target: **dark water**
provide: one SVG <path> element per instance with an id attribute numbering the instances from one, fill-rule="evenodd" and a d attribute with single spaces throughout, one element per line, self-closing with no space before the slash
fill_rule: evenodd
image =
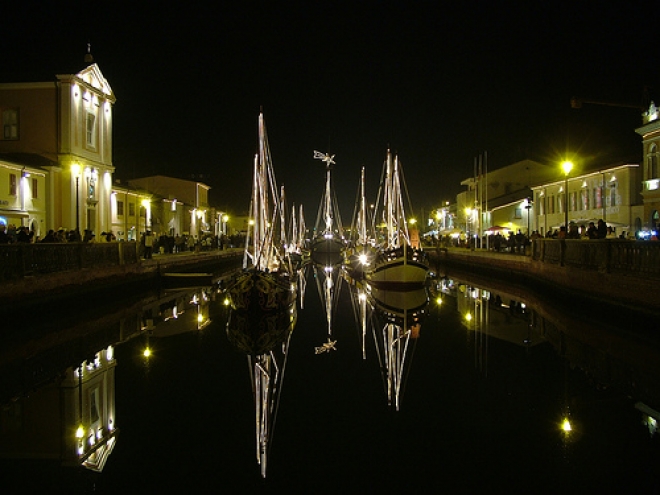
<path id="1" fill-rule="evenodd" d="M 384 350 L 377 351 L 384 325 L 382 313 L 370 311 L 367 335 L 364 343 L 352 285 L 335 279 L 330 336 L 337 350 L 314 354 L 329 337 L 323 294 L 310 273 L 302 308 L 290 339 L 279 383 L 281 393 L 273 411 L 266 479 L 262 478 L 256 456 L 255 411 L 248 357 L 229 343 L 225 329 L 229 312 L 216 290 L 206 290 L 208 301 L 198 294 L 161 294 L 159 300 L 150 299 L 118 318 L 117 311 L 94 323 L 110 339 L 101 345 L 114 344 L 114 397 L 117 434 L 115 446 L 101 473 L 80 469 L 54 467 L 58 463 L 2 461 L 4 493 L 287 493 L 339 493 L 350 489 L 370 493 L 659 493 L 660 445 L 639 408 L 641 401 L 654 409 L 658 372 L 657 350 L 650 342 L 624 328 L 608 328 L 604 321 L 594 328 L 576 318 L 562 322 L 562 310 L 512 296 L 500 282 L 497 290 L 481 291 L 458 280 L 432 286 L 416 339 L 408 336 L 399 396 L 399 410 L 389 403 L 383 373 Z M 59 379 L 55 375 L 18 401 L 24 413 L 39 392 L 57 389 Z M 16 403 L 3 409 L 1 442 L 7 436 L 9 416 L 16 413 Z M 67 431 L 63 418 L 36 415 L 36 421 L 52 422 Z M 569 434 L 559 428 L 568 413 L 572 428 Z M 47 363 L 59 363 L 56 357 L 40 362 L 46 375 Z M 147 345 L 154 351 L 148 360 L 141 354 Z M 173 318 L 173 300 L 182 313 Z M 25 417 L 21 430 L 31 429 Z M 5 391 L 15 381 L 5 379 Z M 57 347 L 59 357 L 67 345 Z"/>

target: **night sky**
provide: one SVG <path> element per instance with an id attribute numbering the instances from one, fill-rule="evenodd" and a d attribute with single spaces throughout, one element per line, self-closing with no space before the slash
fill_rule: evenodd
<path id="1" fill-rule="evenodd" d="M 247 209 L 251 184 L 252 162 L 257 143 L 257 116 L 263 106 L 277 178 L 285 185 L 289 200 L 305 206 L 307 224 L 314 223 L 324 181 L 323 163 L 312 158 L 314 150 L 335 154 L 336 191 L 345 217 L 352 213 L 362 165 L 367 168 L 368 194 L 373 202 L 388 145 L 400 157 L 416 213 L 453 199 L 463 189 L 459 182 L 472 175 L 475 157 L 487 151 L 490 170 L 527 158 L 553 164 L 569 153 L 582 163 L 641 159 L 641 140 L 633 130 L 642 123 L 639 109 L 585 104 L 580 110 L 570 109 L 571 96 L 638 106 L 660 98 L 656 3 L 649 1 L 616 2 L 621 6 L 583 2 L 337 2 L 216 2 L 200 7 L 197 2 L 148 2 L 117 3 L 39 2 L 6 2 L 0 9 L 4 49 L 0 53 L 0 81 L 53 80 L 55 74 L 80 70 L 87 44 L 117 96 L 114 117 L 114 162 L 117 178 L 126 179 L 154 174 L 195 177 L 212 186 L 210 203 L 237 213 Z"/>

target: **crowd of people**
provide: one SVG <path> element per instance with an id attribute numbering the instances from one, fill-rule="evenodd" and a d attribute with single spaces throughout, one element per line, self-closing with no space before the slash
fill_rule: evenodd
<path id="1" fill-rule="evenodd" d="M 216 249 L 226 249 L 232 247 L 243 247 L 245 243 L 245 235 L 238 234 L 229 236 L 223 235 L 216 236 L 205 232 L 199 235 L 181 234 L 156 234 L 150 231 L 142 232 L 139 240 L 140 244 L 140 255 L 149 260 L 154 254 L 171 254 L 189 251 L 196 251 Z M 7 225 L 0 223 L 0 244 L 29 243 L 57 243 L 80 242 L 89 243 L 118 242 L 117 236 L 111 231 L 103 232 L 97 237 L 92 230 L 85 230 L 82 235 L 78 231 L 61 228 L 56 231 L 51 228 L 42 239 L 26 226 L 17 227 L 12 224 Z"/>
<path id="2" fill-rule="evenodd" d="M 141 234 L 140 243 L 140 254 L 146 259 L 151 259 L 154 254 L 173 254 L 194 251 L 204 251 L 217 249 L 221 250 L 236 247 L 244 247 L 245 243 L 245 236 L 240 234 L 228 236 L 222 235 L 203 234 L 199 236 L 195 235 L 163 234 L 157 235 L 150 231 Z"/>
<path id="3" fill-rule="evenodd" d="M 476 236 L 468 236 L 465 232 L 461 232 L 457 235 L 451 236 L 443 236 L 438 239 L 435 235 L 430 237 L 431 246 L 438 247 L 444 247 L 487 248 L 492 251 L 524 254 L 527 247 L 536 239 L 584 239 L 588 240 L 609 239 L 635 240 L 635 235 L 631 232 L 622 231 L 619 235 L 613 227 L 607 225 L 604 220 L 600 219 L 596 222 L 590 222 L 584 225 L 579 225 L 574 222 L 569 222 L 569 228 L 562 226 L 557 229 L 549 229 L 544 236 L 535 230 L 528 236 L 519 229 L 515 231 L 498 231 L 485 234 L 483 238 Z M 650 240 L 658 240 L 654 235 Z"/>

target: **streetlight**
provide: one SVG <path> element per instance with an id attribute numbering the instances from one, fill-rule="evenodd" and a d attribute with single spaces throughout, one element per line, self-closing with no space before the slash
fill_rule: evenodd
<path id="1" fill-rule="evenodd" d="M 571 171 L 573 167 L 573 163 L 570 161 L 564 161 L 562 164 L 562 168 L 565 174 L 564 201 L 565 225 L 566 230 L 566 234 L 568 234 L 568 178 Z"/>
<path id="2" fill-rule="evenodd" d="M 527 211 L 527 225 L 528 229 L 527 230 L 527 235 L 529 239 L 530 235 L 530 212 L 533 203 L 531 198 L 529 197 L 527 198 L 526 199 L 526 203 L 525 208 Z"/>
<path id="3" fill-rule="evenodd" d="M 141 204 L 145 211 L 145 232 L 150 229 L 149 228 L 149 221 L 150 217 L 149 213 L 150 207 L 150 200 L 148 199 L 142 199 Z"/>

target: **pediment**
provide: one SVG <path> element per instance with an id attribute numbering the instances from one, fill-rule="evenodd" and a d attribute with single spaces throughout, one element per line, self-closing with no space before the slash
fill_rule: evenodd
<path id="1" fill-rule="evenodd" d="M 96 63 L 90 65 L 77 74 L 76 73 L 76 78 L 80 79 L 93 88 L 99 91 L 110 98 L 114 99 L 114 94 L 108 82 L 103 75 L 100 69 Z"/>

